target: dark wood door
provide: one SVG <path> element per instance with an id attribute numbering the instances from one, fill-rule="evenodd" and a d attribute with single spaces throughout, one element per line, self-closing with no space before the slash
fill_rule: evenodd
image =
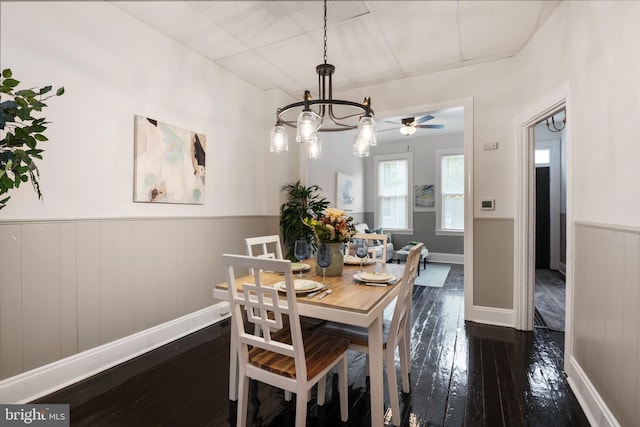
<path id="1" fill-rule="evenodd" d="M 548 269 L 550 262 L 550 167 L 536 167 L 536 231 L 536 254 L 535 261 L 536 269 Z"/>

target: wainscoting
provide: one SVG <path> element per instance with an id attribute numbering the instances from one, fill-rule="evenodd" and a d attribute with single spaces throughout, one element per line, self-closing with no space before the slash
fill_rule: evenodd
<path id="1" fill-rule="evenodd" d="M 573 388 L 580 397 L 584 408 L 590 408 L 593 425 L 621 425 L 626 426 L 637 425 L 640 415 L 640 316 L 638 308 L 640 304 L 640 229 L 582 222 L 576 222 L 575 227 L 575 249 L 573 321 L 573 358 L 567 371 Z"/>
<path id="2" fill-rule="evenodd" d="M 222 252 L 245 253 L 243 237 L 277 233 L 278 227 L 277 217 L 248 216 L 244 217 L 194 218 L 156 218 L 54 221 L 0 222 L 0 380 L 8 378 L 147 329 L 213 305 L 212 286 L 224 280 L 221 258 Z"/>

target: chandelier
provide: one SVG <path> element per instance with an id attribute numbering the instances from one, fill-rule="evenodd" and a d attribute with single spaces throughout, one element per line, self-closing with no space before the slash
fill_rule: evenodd
<path id="1" fill-rule="evenodd" d="M 318 99 L 313 99 L 309 91 L 305 90 L 302 101 L 293 103 L 277 109 L 276 114 L 276 123 L 271 132 L 270 145 L 270 152 L 283 152 L 288 151 L 288 137 L 285 126 L 296 128 L 296 141 L 308 144 L 307 157 L 311 159 L 319 159 L 322 152 L 322 144 L 317 132 L 336 132 L 357 129 L 353 147 L 353 154 L 358 157 L 364 157 L 369 156 L 369 147 L 376 145 L 375 123 L 370 98 L 365 97 L 363 103 L 333 99 L 332 88 L 332 76 L 335 71 L 335 66 L 327 62 L 327 0 L 324 0 L 324 63 L 315 67 L 318 75 Z"/>

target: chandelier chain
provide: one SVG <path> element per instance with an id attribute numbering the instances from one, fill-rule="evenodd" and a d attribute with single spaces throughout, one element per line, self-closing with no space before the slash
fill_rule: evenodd
<path id="1" fill-rule="evenodd" d="M 324 63 L 327 64 L 327 0 L 325 0 L 324 3 L 324 41 Z"/>

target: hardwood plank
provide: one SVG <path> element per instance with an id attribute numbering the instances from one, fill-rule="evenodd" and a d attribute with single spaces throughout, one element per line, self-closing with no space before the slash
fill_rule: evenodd
<path id="1" fill-rule="evenodd" d="M 402 426 L 588 426 L 588 422 L 563 374 L 563 333 L 539 329 L 532 333 L 505 328 L 464 322 L 462 266 L 453 266 L 444 288 L 415 287 L 413 307 L 410 380 L 412 392 L 401 397 Z M 229 321 L 204 329 L 37 401 L 43 403 L 70 403 L 72 426 L 188 425 L 193 426 L 235 425 L 235 404 L 228 401 Z M 312 427 L 341 425 L 363 427 L 371 425 L 369 384 L 365 371 L 365 355 L 349 350 L 349 422 L 340 425 L 336 378 L 332 374 L 327 385 L 327 402 L 323 408 L 316 405 L 314 391 L 308 404 L 307 425 Z M 281 390 L 259 383 L 251 383 L 248 426 L 294 426 L 295 398 L 287 403 Z M 389 410 L 385 414 L 385 425 L 391 425 Z M 389 406 L 389 396 L 385 389 L 385 403 Z"/>

